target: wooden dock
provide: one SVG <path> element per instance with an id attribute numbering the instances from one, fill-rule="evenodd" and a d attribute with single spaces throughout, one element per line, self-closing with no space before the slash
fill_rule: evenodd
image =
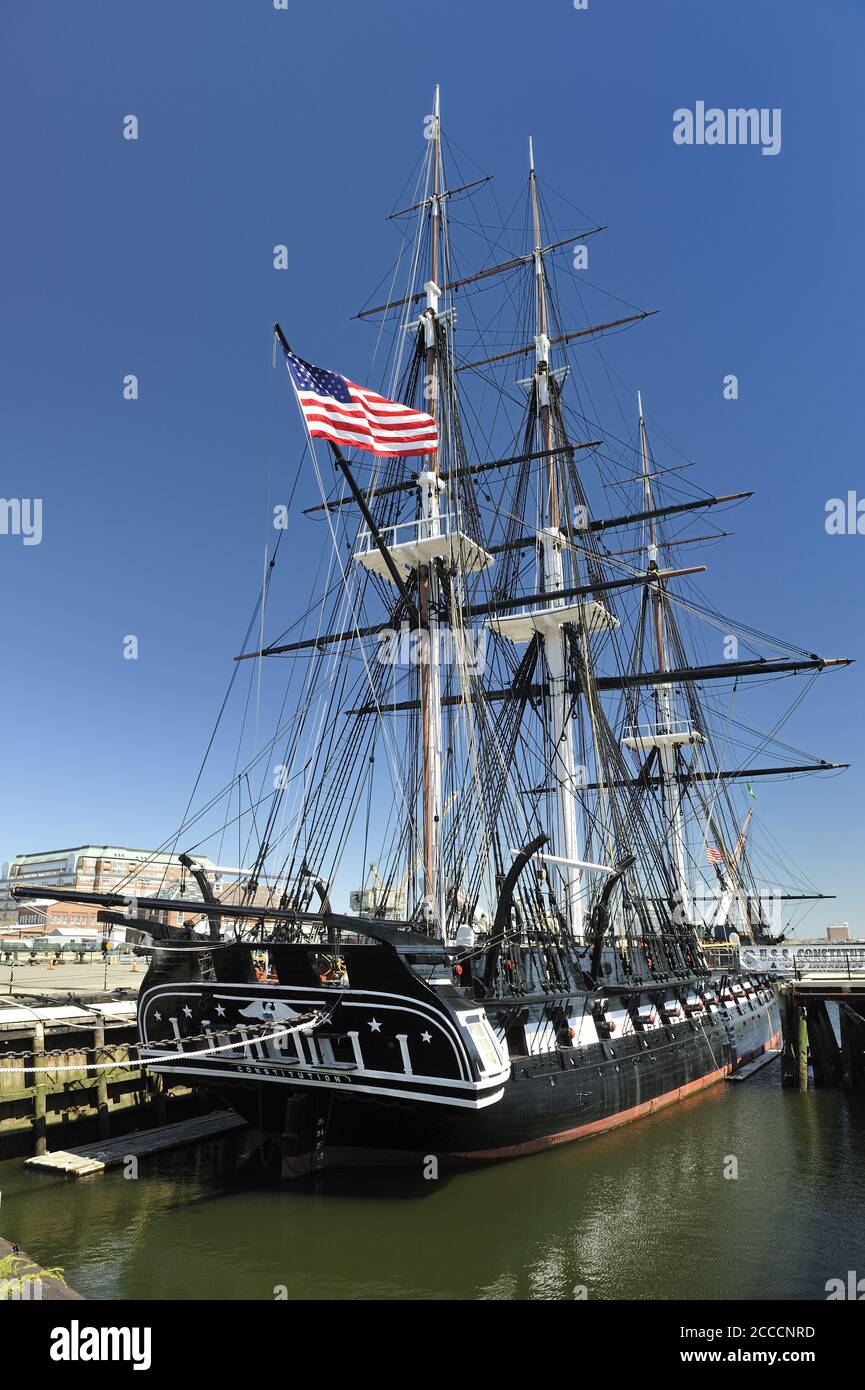
<path id="1" fill-rule="evenodd" d="M 765 1066 L 781 1055 L 781 1049 L 769 1049 L 757 1057 L 728 1075 L 726 1079 L 729 1082 L 742 1082 L 746 1081 Z"/>
<path id="2" fill-rule="evenodd" d="M 798 975 L 781 986 L 779 991 L 783 1039 L 782 1062 L 782 1085 L 807 1091 L 810 1084 L 819 1087 L 865 1088 L 865 972 L 848 966 L 845 971 L 816 971 Z M 840 1038 L 836 1033 L 826 1008 L 829 1002 L 837 1006 Z M 809 1060 L 812 1074 L 809 1079 Z"/>
<path id="3" fill-rule="evenodd" d="M 129 1127 L 130 1119 L 152 1115 L 160 1125 L 172 1118 L 167 1109 L 194 1104 L 194 1094 L 188 1085 L 169 1085 L 138 1062 L 135 995 L 125 990 L 112 992 L 94 991 L 84 994 L 25 994 L 0 997 L 0 1157 L 46 1153 L 50 1145 L 69 1148 L 76 1138 L 81 1142 L 95 1132 L 102 1141 L 118 1128 Z"/>
<path id="4" fill-rule="evenodd" d="M 178 1122 L 70 1149 L 34 1156 L 27 1160 L 26 1166 L 37 1171 L 59 1173 L 69 1177 L 83 1177 L 104 1172 L 106 1169 L 123 1165 L 131 1158 L 143 1157 L 221 1136 L 246 1127 L 246 1121 L 234 1111 L 217 1111 Z"/>

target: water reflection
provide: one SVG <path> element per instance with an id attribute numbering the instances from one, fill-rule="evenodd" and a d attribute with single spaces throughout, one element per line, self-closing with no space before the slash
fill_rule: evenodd
<path id="1" fill-rule="evenodd" d="M 270 1299 L 283 1291 L 289 1299 L 575 1299 L 584 1287 L 589 1298 L 825 1298 L 825 1280 L 865 1268 L 865 1170 L 859 1153 L 865 1128 L 865 1099 L 836 1092 L 782 1092 L 775 1064 L 746 1086 L 717 1088 L 674 1109 L 593 1140 L 501 1166 L 444 1176 L 437 1182 L 393 1172 L 331 1174 L 314 1184 L 287 1187 L 262 1170 L 249 1134 L 141 1161 L 139 1180 L 126 1180 L 119 1171 L 74 1183 L 25 1172 L 20 1162 L 0 1164 L 3 1232 L 45 1263 L 62 1265 L 71 1284 L 90 1297 Z"/>

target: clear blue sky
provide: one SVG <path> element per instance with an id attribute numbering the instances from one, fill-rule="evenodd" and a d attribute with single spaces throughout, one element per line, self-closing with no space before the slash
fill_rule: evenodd
<path id="1" fill-rule="evenodd" d="M 860 0 L 730 0 L 714 7 L 681 0 L 595 0 L 581 13 L 567 0 L 291 2 L 280 12 L 267 0 L 98 0 L 0 5 L 0 124 L 4 133 L 0 363 L 3 496 L 43 499 L 43 543 L 0 535 L 0 582 L 4 596 L 3 755 L 0 856 L 86 841 L 148 845 L 160 842 L 178 821 L 255 595 L 267 522 L 271 322 L 280 317 L 310 358 L 362 378 L 372 336 L 348 316 L 368 299 L 396 250 L 385 218 L 421 149 L 421 124 L 439 80 L 447 134 L 498 180 L 501 205 L 510 207 L 525 176 L 525 137 L 532 132 L 544 178 L 611 229 L 593 244 L 593 277 L 628 300 L 664 312 L 617 344 L 616 367 L 679 446 L 701 463 L 697 480 L 710 489 L 755 488 L 754 502 L 735 514 L 735 538 L 712 550 L 705 590 L 721 609 L 826 655 L 861 655 L 865 536 L 826 536 L 825 500 L 864 487 L 862 408 L 862 273 L 865 7 Z M 844 778 L 761 790 L 760 811 L 813 880 L 840 900 L 810 917 L 815 928 L 845 918 L 862 930 L 862 668 L 822 679 L 784 736 L 828 758 L 858 763 Z M 751 148 L 679 148 L 672 143 L 672 111 L 695 104 L 782 108 L 782 153 L 772 159 Z M 274 458 L 274 491 L 295 467 L 298 436 L 281 423 Z M 321 533 L 297 540 L 297 566 L 308 563 Z M 740 400 L 723 401 L 722 376 L 739 375 Z M 123 402 L 124 374 L 139 375 L 140 400 Z M 289 270 L 272 269 L 273 244 L 289 246 Z M 138 142 L 121 138 L 124 115 L 140 118 Z M 122 638 L 140 639 L 139 661 L 123 661 Z"/>

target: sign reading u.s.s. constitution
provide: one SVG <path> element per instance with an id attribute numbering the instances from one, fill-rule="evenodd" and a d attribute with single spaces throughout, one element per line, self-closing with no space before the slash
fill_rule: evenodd
<path id="1" fill-rule="evenodd" d="M 791 942 L 777 945 L 756 945 L 742 942 L 739 947 L 739 961 L 741 970 L 784 975 L 812 971 L 865 973 L 865 943 L 800 944 Z"/>

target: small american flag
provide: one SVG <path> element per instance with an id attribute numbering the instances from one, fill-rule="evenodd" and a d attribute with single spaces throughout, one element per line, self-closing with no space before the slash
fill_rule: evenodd
<path id="1" fill-rule="evenodd" d="M 329 370 L 312 365 L 284 349 L 286 364 L 311 436 L 382 455 L 410 455 L 434 452 L 438 446 L 437 422 L 431 415 L 387 399 Z"/>
<path id="2" fill-rule="evenodd" d="M 723 858 L 721 851 L 713 845 L 707 845 L 707 852 L 708 862 L 711 864 L 716 864 L 721 862 Z"/>

